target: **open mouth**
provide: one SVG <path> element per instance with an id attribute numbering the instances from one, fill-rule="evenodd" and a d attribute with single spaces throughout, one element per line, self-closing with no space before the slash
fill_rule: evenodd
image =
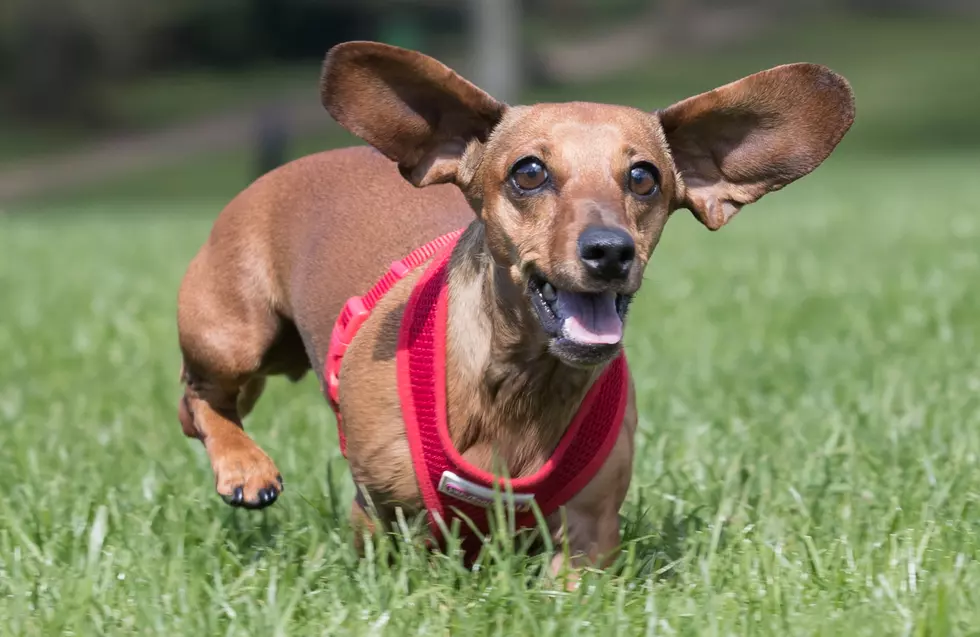
<path id="1" fill-rule="evenodd" d="M 611 291 L 597 292 L 575 292 L 559 288 L 542 276 L 536 274 L 530 278 L 528 289 L 531 300 L 544 330 L 563 345 L 572 345 L 595 349 L 613 349 L 622 342 L 624 321 L 632 295 L 620 294 Z"/>

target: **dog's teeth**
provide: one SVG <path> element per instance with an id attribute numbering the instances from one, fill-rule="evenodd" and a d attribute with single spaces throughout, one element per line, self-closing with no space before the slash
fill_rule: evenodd
<path id="1" fill-rule="evenodd" d="M 551 284 L 546 282 L 542 287 L 542 295 L 545 300 L 550 303 L 555 301 L 557 297 L 555 290 Z"/>

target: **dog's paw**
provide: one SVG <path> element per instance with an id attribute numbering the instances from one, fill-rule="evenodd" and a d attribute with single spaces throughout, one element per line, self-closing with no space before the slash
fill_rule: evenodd
<path id="1" fill-rule="evenodd" d="M 230 446 L 219 453 L 215 453 L 212 460 L 218 494 L 230 505 L 252 509 L 259 509 L 270 505 L 276 501 L 283 490 L 283 484 L 281 476 L 273 461 L 256 445 L 249 440 L 249 444 Z"/>

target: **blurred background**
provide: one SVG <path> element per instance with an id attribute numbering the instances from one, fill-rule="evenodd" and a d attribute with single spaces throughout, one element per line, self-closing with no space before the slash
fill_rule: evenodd
<path id="1" fill-rule="evenodd" d="M 350 39 L 374 39 L 425 51 L 442 59 L 498 97 L 509 102 L 573 99 L 627 103 L 649 110 L 773 65 L 796 61 L 824 62 L 849 78 L 857 94 L 858 120 L 839 152 L 868 155 L 962 150 L 980 146 L 980 1 L 967 0 L 467 0 L 157 0 L 3 0 L 0 13 L 0 210 L 33 209 L 55 201 L 90 202 L 228 199 L 259 174 L 292 157 L 355 141 L 336 128 L 319 104 L 317 86 L 320 61 L 331 44 Z"/>

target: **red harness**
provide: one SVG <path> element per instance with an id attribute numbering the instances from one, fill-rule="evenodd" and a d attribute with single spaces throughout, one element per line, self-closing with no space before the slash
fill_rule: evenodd
<path id="1" fill-rule="evenodd" d="M 448 433 L 446 411 L 446 326 L 448 299 L 447 273 L 449 259 L 461 231 L 456 231 L 421 247 L 396 264 L 366 296 L 350 298 L 335 325 L 325 368 L 328 399 L 337 416 L 341 449 L 346 458 L 346 446 L 338 404 L 339 374 L 342 357 L 357 331 L 380 298 L 412 269 L 433 258 L 411 295 L 401 325 L 396 356 L 400 402 L 415 471 L 433 534 L 439 539 L 454 517 L 461 517 L 460 533 L 467 553 L 474 555 L 479 546 L 479 535 L 488 531 L 487 512 L 496 497 L 505 497 L 515 510 L 515 529 L 536 527 L 532 499 L 545 517 L 570 500 L 593 478 L 612 450 L 623 420 L 627 398 L 627 366 L 625 356 L 620 354 L 593 385 L 551 457 L 536 474 L 508 481 L 512 495 L 506 495 L 506 481 L 470 464 L 457 452 Z"/>

